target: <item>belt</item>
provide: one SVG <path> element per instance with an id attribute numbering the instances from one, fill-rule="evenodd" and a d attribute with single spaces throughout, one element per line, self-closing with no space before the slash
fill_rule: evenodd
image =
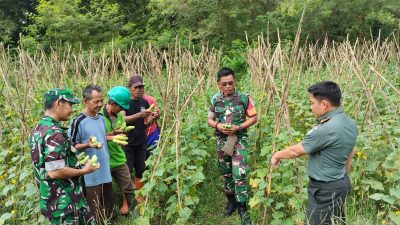
<path id="1" fill-rule="evenodd" d="M 318 183 L 330 183 L 338 181 L 344 179 L 344 177 L 341 178 L 337 180 L 331 181 L 325 181 L 317 180 L 309 176 L 310 181 Z"/>

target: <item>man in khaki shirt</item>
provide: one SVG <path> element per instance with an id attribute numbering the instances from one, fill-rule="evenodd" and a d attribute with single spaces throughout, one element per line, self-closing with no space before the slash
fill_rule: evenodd
<path id="1" fill-rule="evenodd" d="M 353 148 L 355 145 L 358 132 L 355 124 L 343 111 L 341 107 L 341 92 L 339 87 L 336 83 L 329 81 L 325 81 L 312 85 L 308 89 L 312 112 L 316 115 L 318 124 L 310 130 L 302 141 L 298 144 L 277 152 L 272 156 L 271 160 L 272 166 L 278 166 L 281 159 L 288 159 L 297 158 L 306 154 L 309 156 L 307 171 L 310 181 L 308 187 L 308 202 L 306 212 L 306 224 L 315 225 L 330 225 L 333 220 L 335 224 L 346 224 L 344 205 L 345 199 L 352 188 L 350 182 L 348 175 L 354 153 Z"/>

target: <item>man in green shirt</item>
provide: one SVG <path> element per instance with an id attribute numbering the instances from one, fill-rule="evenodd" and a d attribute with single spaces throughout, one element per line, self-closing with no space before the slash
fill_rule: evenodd
<path id="1" fill-rule="evenodd" d="M 343 111 L 341 107 L 341 92 L 339 86 L 335 83 L 331 81 L 325 81 L 311 85 L 308 89 L 312 112 L 316 115 L 318 124 L 309 131 L 301 142 L 277 152 L 271 157 L 271 165 L 278 166 L 281 159 L 288 159 L 297 158 L 308 153 L 309 158 L 308 162 L 307 171 L 310 181 L 308 187 L 308 202 L 306 212 L 306 224 L 315 225 L 328 225 L 334 222 L 334 224 L 345 224 L 346 222 L 344 207 L 344 203 L 347 196 L 351 189 L 351 185 L 348 175 L 354 153 L 353 147 L 355 146 L 358 132 L 355 124 Z"/>
<path id="2" fill-rule="evenodd" d="M 111 174 L 115 182 L 116 181 L 123 193 L 123 201 L 119 212 L 123 215 L 129 214 L 129 208 L 133 209 L 135 205 L 134 188 L 129 169 L 126 163 L 126 157 L 124 152 L 120 145 L 112 141 L 115 135 L 123 135 L 123 132 L 118 129 L 125 124 L 124 118 L 120 112 L 122 109 L 129 110 L 130 92 L 126 87 L 118 86 L 109 90 L 108 95 L 109 100 L 105 107 L 101 111 L 105 122 L 107 137 L 107 145 L 110 156 L 110 160 Z"/>

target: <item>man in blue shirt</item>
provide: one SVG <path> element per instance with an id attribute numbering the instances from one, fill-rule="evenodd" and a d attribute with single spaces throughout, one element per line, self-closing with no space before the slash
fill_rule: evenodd
<path id="1" fill-rule="evenodd" d="M 84 175 L 84 179 L 86 192 L 86 198 L 91 210 L 95 213 L 96 221 L 101 225 L 105 220 L 109 220 L 112 216 L 114 204 L 112 190 L 112 179 L 110 169 L 110 158 L 107 149 L 106 131 L 104 121 L 102 117 L 99 113 L 103 105 L 103 95 L 101 87 L 94 85 L 87 85 L 83 91 L 83 102 L 85 106 L 84 111 L 74 118 L 71 123 L 68 133 L 71 139 L 73 146 L 80 152 L 84 151 L 85 154 L 91 158 L 96 155 L 99 163 L 102 165 L 99 169 L 92 173 Z M 101 147 L 94 145 L 91 140 L 91 137 L 96 137 L 98 143 L 102 143 Z"/>

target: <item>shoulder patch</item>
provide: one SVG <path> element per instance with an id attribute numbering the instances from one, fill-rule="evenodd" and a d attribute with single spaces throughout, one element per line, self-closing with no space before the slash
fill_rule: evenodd
<path id="1" fill-rule="evenodd" d="M 318 129 L 319 126 L 317 126 L 319 125 L 315 126 L 307 132 L 307 135 L 311 134 L 314 130 Z"/>
<path id="2" fill-rule="evenodd" d="M 331 118 L 332 117 L 328 117 L 324 119 L 323 118 L 320 122 L 319 120 L 319 124 L 322 124 L 330 120 Z"/>

